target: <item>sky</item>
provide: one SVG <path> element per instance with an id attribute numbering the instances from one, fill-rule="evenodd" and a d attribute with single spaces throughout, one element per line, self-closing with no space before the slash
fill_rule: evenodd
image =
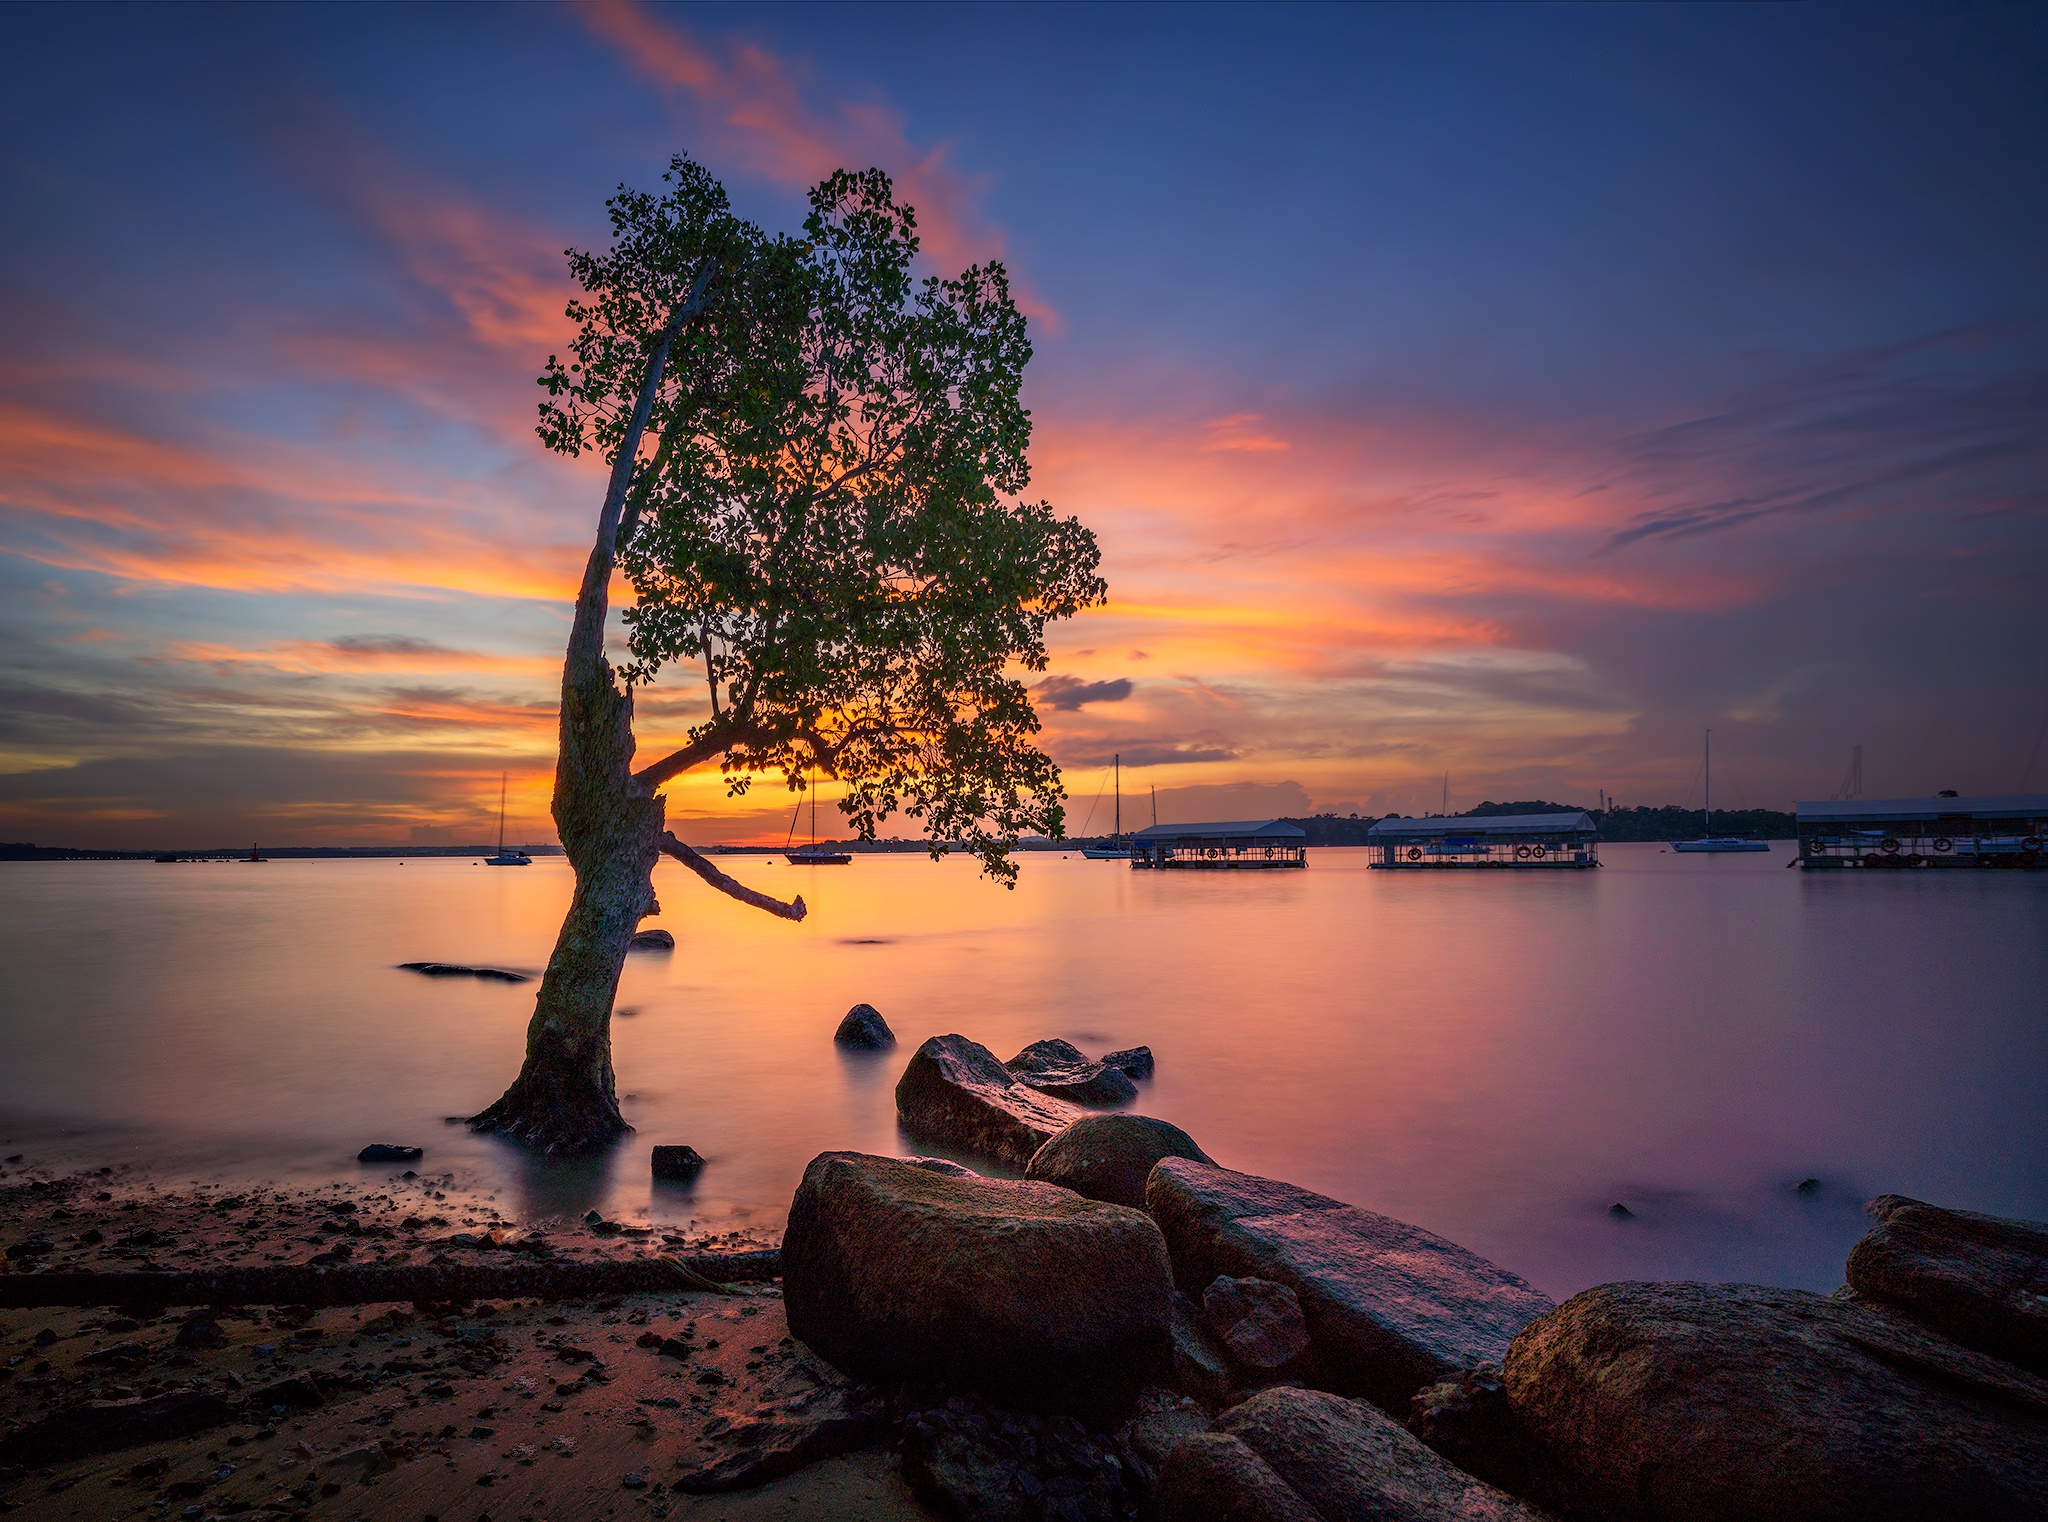
<path id="1" fill-rule="evenodd" d="M 743 216 L 793 230 L 807 186 L 837 167 L 881 166 L 918 210 L 928 272 L 1002 258 L 1031 317 L 1032 494 L 1085 521 L 1101 540 L 1110 602 L 1055 630 L 1038 706 L 1082 823 L 1121 754 L 1128 822 L 1271 814 L 1412 812 L 1508 799 L 1698 805 L 1702 731 L 1713 729 L 1717 804 L 1779 808 L 1836 791 L 1859 744 L 1866 797 L 2048 787 L 2048 6 L 687 6 L 614 0 L 578 6 L 16 6 L 0 75 L 0 839 L 87 846 L 470 842 L 492 836 L 505 772 L 514 840 L 547 840 L 558 663 L 603 484 L 600 465 L 553 457 L 533 437 L 539 366 L 567 337 L 565 248 L 602 246 L 605 197 L 687 151 L 720 175 Z M 780 840 L 789 817 L 780 790 L 734 802 L 713 775 L 672 784 L 669 816 L 686 840 Z M 686 677 L 645 693 L 639 733 L 650 756 L 701 716 Z"/>

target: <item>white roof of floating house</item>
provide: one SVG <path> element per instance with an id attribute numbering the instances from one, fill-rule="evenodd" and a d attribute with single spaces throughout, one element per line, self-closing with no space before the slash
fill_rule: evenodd
<path id="1" fill-rule="evenodd" d="M 2027 819 L 2048 817 L 2048 794 L 2022 794 L 1884 799 L 1801 801 L 1795 804 L 1798 820 L 1819 823 L 1835 821 L 1932 820 L 1944 817 L 1965 816 L 1983 819 Z"/>
<path id="2" fill-rule="evenodd" d="M 1481 816 L 1442 816 L 1383 819 L 1368 830 L 1366 839 L 1423 838 L 1463 838 L 1482 839 L 1490 836 L 1592 833 L 1596 827 L 1590 815 L 1584 811 L 1509 815 Z"/>
<path id="3" fill-rule="evenodd" d="M 1187 839 L 1228 839 L 1253 838 L 1306 839 L 1306 831 L 1279 818 L 1261 821 L 1246 821 L 1170 824 L 1155 825 L 1133 833 L 1129 838 L 1141 841 L 1173 841 Z"/>

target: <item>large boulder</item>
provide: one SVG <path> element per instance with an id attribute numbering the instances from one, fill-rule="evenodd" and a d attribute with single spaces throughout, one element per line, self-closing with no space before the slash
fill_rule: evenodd
<path id="1" fill-rule="evenodd" d="M 1069 1042 L 1056 1038 L 1031 1043 L 1005 1065 L 1019 1080 L 1038 1091 L 1079 1104 L 1111 1107 L 1136 1098 L 1135 1083 L 1119 1068 L 1092 1061 Z"/>
<path id="2" fill-rule="evenodd" d="M 891 1158 L 828 1151 L 809 1164 L 793 1201 L 781 1249 L 785 1301 L 791 1331 L 848 1374 L 880 1381 L 955 1381 L 1029 1404 L 1092 1407 L 1112 1405 L 1165 1364 L 1172 1296 L 1164 1242 L 1146 1215 L 1044 1184 L 946 1176 Z"/>
<path id="3" fill-rule="evenodd" d="M 1873 1307 L 1793 1290 L 1728 1284 L 1618 1283 L 1585 1292 L 1523 1330 L 1507 1358 L 1502 1378 L 1516 1420 L 1559 1467 L 1576 1506 L 1654 1522 L 1886 1522 L 1941 1518 L 1994 1522 L 2048 1516 L 2048 1381 L 1961 1348 Z"/>
<path id="4" fill-rule="evenodd" d="M 1163 1120 L 1148 1116 L 1104 1115 L 1081 1118 L 1048 1140 L 1026 1165 L 1025 1178 L 1054 1183 L 1092 1198 L 1144 1209 L 1146 1181 L 1154 1165 L 1163 1157 L 1180 1157 L 1206 1163 L 1211 1161 L 1187 1133 Z"/>
<path id="5" fill-rule="evenodd" d="M 843 1018 L 836 1030 L 833 1038 L 836 1044 L 847 1047 L 868 1050 L 880 1050 L 896 1045 L 896 1037 L 881 1014 L 872 1005 L 861 1003 L 852 1007 Z"/>
<path id="6" fill-rule="evenodd" d="M 1365 1395 L 1389 1411 L 1404 1412 L 1415 1392 L 1481 1363 L 1499 1363 L 1518 1330 L 1555 1304 L 1519 1277 L 1459 1246 L 1414 1226 L 1288 1184 L 1171 1156 L 1151 1170 L 1146 1206 L 1166 1237 L 1177 1285 L 1194 1292 L 1222 1275 L 1259 1278 L 1289 1287 L 1298 1298 L 1311 1339 L 1303 1378 L 1341 1394 Z"/>
<path id="7" fill-rule="evenodd" d="M 904 1128 L 915 1135 L 979 1152 L 1022 1169 L 1045 1142 L 1088 1112 L 1022 1084 L 988 1049 L 955 1033 L 928 1039 L 912 1057 L 896 1088 L 897 1113 Z"/>
<path id="8" fill-rule="evenodd" d="M 1106 1053 L 1101 1060 L 1104 1066 L 1119 1069 L 1129 1078 L 1139 1081 L 1148 1080 L 1154 1075 L 1155 1067 L 1154 1056 L 1149 1046 L 1142 1046 Z"/>
<path id="9" fill-rule="evenodd" d="M 1846 1278 L 1851 1289 L 1964 1345 L 2048 1376 L 2048 1225 L 1943 1208 L 1889 1194 L 1871 1201 L 1865 1209 L 1881 1223 L 1861 1239 L 1849 1255 Z"/>

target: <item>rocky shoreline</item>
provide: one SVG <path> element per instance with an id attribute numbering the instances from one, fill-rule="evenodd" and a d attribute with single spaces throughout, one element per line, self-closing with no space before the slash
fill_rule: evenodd
<path id="1" fill-rule="evenodd" d="M 1741 1284 L 1609 1283 L 1557 1305 L 1510 1271 L 1407 1222 L 1221 1165 L 1166 1121 L 1111 1112 L 1152 1070 L 1144 1048 L 1093 1061 L 1065 1043 L 1037 1042 L 1009 1062 L 955 1034 L 920 1046 L 897 1087 L 899 1119 L 913 1137 L 1024 1170 L 1024 1179 L 985 1178 L 958 1163 L 827 1151 L 804 1171 L 777 1257 L 756 1242 L 658 1237 L 596 1220 L 546 1233 L 434 1212 L 433 1181 L 320 1191 L 158 1191 L 108 1172 L 0 1183 L 0 1340 L 0 1504 L 25 1516 L 524 1519 L 651 1516 L 943 1516 L 977 1522 L 1333 1522 L 1356 1518 L 1681 1522 L 2048 1517 L 2048 1228 L 1883 1196 L 1834 1296 Z M 153 1303 L 174 1284 L 207 1304 Z"/>

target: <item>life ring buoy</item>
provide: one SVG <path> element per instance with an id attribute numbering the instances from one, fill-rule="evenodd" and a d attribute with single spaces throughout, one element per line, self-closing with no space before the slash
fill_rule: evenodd
<path id="1" fill-rule="evenodd" d="M 1809 856 L 1818 856 L 1822 854 L 1825 848 L 1823 842 L 1818 838 L 1811 838 L 1802 843 L 1803 853 Z"/>
<path id="2" fill-rule="evenodd" d="M 1409 861 L 1417 861 L 1421 860 L 1424 854 L 1423 849 L 1419 846 L 1411 846 L 1408 850 L 1407 854 Z"/>
<path id="3" fill-rule="evenodd" d="M 1908 867 L 1916 868 L 1924 866 L 1928 859 L 1916 851 L 1906 855 L 1903 859 L 1904 864 Z"/>
<path id="4" fill-rule="evenodd" d="M 1543 859 L 1547 854 L 1547 848 L 1541 844 L 1537 844 L 1531 848 L 1531 854 L 1537 859 Z"/>
<path id="5" fill-rule="evenodd" d="M 1881 841 L 1880 848 L 1887 854 L 1897 854 L 1902 847 L 1899 839 L 1888 837 Z"/>
<path id="6" fill-rule="evenodd" d="M 1866 853 L 1860 858 L 1863 866 L 1873 868 L 1883 865 L 1885 858 L 1876 853 Z"/>
<path id="7" fill-rule="evenodd" d="M 1935 852 L 1944 854 L 1952 851 L 1954 843 L 1949 837 L 1938 837 L 1933 840 L 1932 845 Z"/>
<path id="8" fill-rule="evenodd" d="M 2028 836 L 2022 842 L 2022 849 L 2027 852 L 2039 852 L 2043 847 L 2042 836 Z"/>
<path id="9" fill-rule="evenodd" d="M 1531 855 L 1531 848 L 1526 845 L 1520 845 L 1515 848 L 1515 854 L 1518 859 L 1528 859 Z"/>

